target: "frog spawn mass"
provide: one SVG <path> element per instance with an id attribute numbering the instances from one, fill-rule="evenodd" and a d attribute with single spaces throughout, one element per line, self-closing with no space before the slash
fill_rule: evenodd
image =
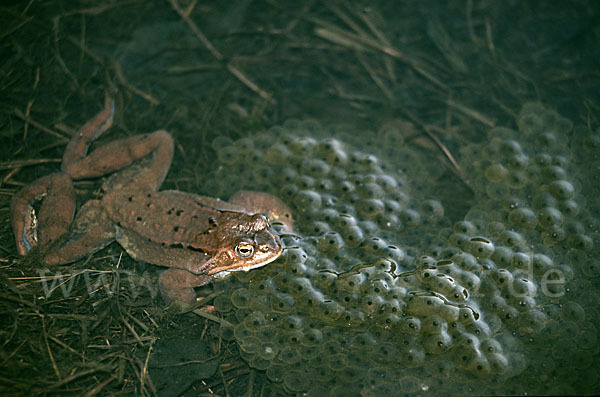
<path id="1" fill-rule="evenodd" d="M 290 121 L 253 138 L 216 146 L 222 167 L 215 174 L 212 188 L 227 197 L 232 187 L 272 192 L 291 206 L 295 220 L 293 233 L 278 225 L 286 247 L 283 258 L 263 269 L 240 274 L 214 286 L 221 292 L 213 304 L 234 326 L 224 331 L 238 342 L 242 356 L 253 367 L 265 371 L 271 380 L 282 383 L 288 391 L 320 395 L 372 395 L 435 392 L 468 394 L 573 392 L 579 378 L 584 379 L 597 361 L 598 279 L 598 194 L 586 209 L 582 208 L 580 186 L 595 177 L 588 164 L 598 165 L 598 152 L 585 147 L 587 158 L 574 160 L 565 142 L 573 132 L 571 122 L 537 104 L 526 104 L 517 121 L 519 132 L 506 128 L 493 128 L 484 142 L 463 147 L 460 161 L 474 188 L 474 204 L 462 221 L 451 222 L 440 200 L 434 181 L 441 167 L 432 167 L 430 157 L 403 147 L 404 126 L 386 127 L 370 135 L 367 143 L 350 134 L 322 130 L 318 123 Z M 586 131 L 588 142 L 600 142 L 597 137 Z M 576 364 L 577 375 L 566 370 Z M 561 367 L 559 377 L 550 375 Z"/>

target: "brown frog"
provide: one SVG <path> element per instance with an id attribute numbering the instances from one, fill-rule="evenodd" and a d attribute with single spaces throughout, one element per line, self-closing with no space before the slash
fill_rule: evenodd
<path id="1" fill-rule="evenodd" d="M 158 191 L 170 167 L 174 145 L 171 135 L 163 130 L 113 141 L 88 153 L 88 146 L 112 125 L 114 110 L 114 101 L 107 95 L 104 109 L 82 127 L 72 138 L 65 150 L 62 162 L 62 171 L 40 178 L 14 195 L 11 206 L 11 220 L 19 254 L 26 255 L 35 245 L 42 248 L 44 262 L 49 265 L 73 262 L 106 246 L 116 240 L 132 258 L 168 268 L 161 276 L 159 282 L 164 297 L 169 301 L 173 300 L 189 303 L 197 301 L 194 288 L 223 277 L 233 271 L 245 271 L 266 265 L 279 257 L 282 252 L 282 243 L 270 226 L 266 215 L 272 220 L 279 220 L 292 229 L 292 219 L 289 209 L 276 197 L 261 192 L 239 192 L 228 201 L 177 191 Z M 101 199 L 88 201 L 75 213 L 75 193 L 72 180 L 100 177 L 112 173 L 103 186 L 104 193 Z M 39 211 L 34 210 L 34 202 L 40 202 Z"/>

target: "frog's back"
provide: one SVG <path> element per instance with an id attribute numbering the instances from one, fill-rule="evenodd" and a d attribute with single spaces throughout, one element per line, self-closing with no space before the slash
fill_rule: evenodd
<path id="1" fill-rule="evenodd" d="M 217 229 L 224 215 L 223 211 L 202 204 L 202 196 L 176 191 L 150 192 L 117 192 L 113 191 L 105 194 L 102 201 L 109 216 L 119 227 L 133 231 L 143 237 L 155 242 L 173 246 L 179 246 L 203 249 L 209 249 L 214 245 L 210 237 L 211 233 Z"/>

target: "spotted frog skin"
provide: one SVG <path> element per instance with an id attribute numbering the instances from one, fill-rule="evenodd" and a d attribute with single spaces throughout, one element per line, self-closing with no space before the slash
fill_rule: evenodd
<path id="1" fill-rule="evenodd" d="M 49 265 L 70 263 L 99 250 L 114 241 L 118 242 L 132 258 L 168 268 L 161 276 L 159 282 L 163 295 L 167 300 L 193 303 L 197 300 L 194 288 L 223 277 L 233 271 L 245 271 L 266 265 L 279 257 L 283 251 L 281 241 L 271 228 L 268 219 L 281 221 L 291 229 L 292 221 L 289 209 L 277 198 L 265 193 L 244 191 L 236 194 L 228 201 L 177 191 L 158 191 L 171 165 L 174 144 L 171 135 L 163 130 L 113 141 L 88 153 L 88 146 L 112 125 L 115 103 L 107 96 L 104 109 L 82 127 L 72 138 L 64 152 L 61 171 L 38 179 L 14 195 L 11 206 L 11 217 L 18 253 L 25 256 L 35 245 L 39 247 L 44 262 Z M 73 180 L 99 177 L 110 174 L 103 186 L 104 193 L 101 199 L 87 201 L 74 216 L 76 207 Z M 35 202 L 39 202 L 39 211 L 34 210 Z"/>

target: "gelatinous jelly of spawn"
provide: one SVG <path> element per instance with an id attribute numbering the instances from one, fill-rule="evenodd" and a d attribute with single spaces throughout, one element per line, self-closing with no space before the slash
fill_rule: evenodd
<path id="1" fill-rule="evenodd" d="M 437 182 L 443 166 L 434 164 L 430 155 L 402 144 L 406 125 L 385 126 L 379 131 L 352 135 L 342 130 L 326 131 L 313 121 L 291 121 L 256 136 L 218 149 L 223 165 L 214 175 L 211 188 L 224 198 L 237 188 L 270 192 L 290 204 L 297 223 L 293 235 L 277 224 L 287 248 L 280 261 L 257 271 L 236 275 L 220 287 L 224 292 L 214 305 L 234 326 L 231 335 L 239 342 L 242 357 L 290 391 L 321 395 L 348 390 L 367 396 L 394 395 L 428 391 L 437 394 L 576 394 L 593 390 L 577 389 L 578 380 L 597 376 L 592 373 L 599 363 L 598 325 L 599 280 L 600 137 L 584 128 L 574 132 L 570 121 L 534 102 L 523 107 L 516 121 L 518 130 L 496 126 L 488 132 L 488 138 L 460 149 L 459 162 L 474 188 L 473 207 L 460 216 L 442 204 L 453 192 L 440 190 Z"/>

